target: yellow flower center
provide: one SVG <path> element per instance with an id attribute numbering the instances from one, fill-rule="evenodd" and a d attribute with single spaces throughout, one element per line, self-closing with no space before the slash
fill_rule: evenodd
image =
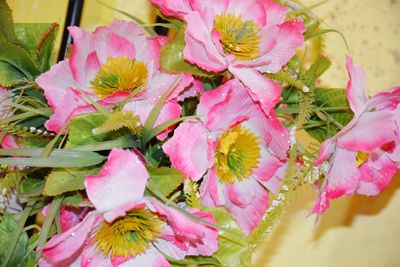
<path id="1" fill-rule="evenodd" d="M 234 183 L 235 178 L 240 181 L 249 177 L 254 169 L 258 166 L 260 155 L 260 148 L 257 136 L 241 126 L 239 125 L 223 133 L 218 143 L 214 160 L 217 168 L 217 174 L 220 180 L 221 181 L 227 183 Z"/>
<path id="2" fill-rule="evenodd" d="M 157 238 L 161 236 L 162 221 L 154 214 L 147 210 L 132 210 L 124 217 L 118 219 L 112 223 L 105 222 L 104 220 L 94 238 L 95 247 L 98 251 L 103 253 L 105 256 L 120 257 L 126 257 L 130 256 L 134 257 L 145 252 Z"/>
<path id="3" fill-rule="evenodd" d="M 223 49 L 225 53 L 235 55 L 237 60 L 251 60 L 257 58 L 259 55 L 259 50 L 260 40 L 261 36 L 257 33 L 260 31 L 260 27 L 253 21 L 244 21 L 240 15 L 238 16 L 234 14 L 221 14 L 223 15 L 216 16 L 214 22 L 214 27 L 221 35 L 221 42 Z"/>
<path id="4" fill-rule="evenodd" d="M 358 167 L 368 160 L 369 156 L 369 154 L 364 152 L 359 151 L 357 154 L 356 159 L 356 166 Z"/>
<path id="5" fill-rule="evenodd" d="M 118 91 L 127 91 L 132 92 L 135 90 L 139 91 L 143 90 L 147 82 L 148 71 L 145 63 L 126 57 L 119 57 L 115 58 L 109 57 L 107 61 L 100 69 L 91 83 L 91 87 L 99 98 L 103 98 L 112 94 Z"/>

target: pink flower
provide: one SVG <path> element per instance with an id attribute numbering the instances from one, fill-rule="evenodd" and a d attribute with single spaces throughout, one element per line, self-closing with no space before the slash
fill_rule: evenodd
<path id="1" fill-rule="evenodd" d="M 43 254 L 41 266 L 114 266 L 169 266 L 168 262 L 163 255 L 164 254 L 178 260 L 182 259 L 187 255 L 212 255 L 217 249 L 218 244 L 217 239 L 218 233 L 216 229 L 193 221 L 189 219 L 179 211 L 168 207 L 153 198 L 143 196 L 148 177 L 147 170 L 137 156 L 132 152 L 113 148 L 103 168 L 97 176 L 87 176 L 85 181 L 86 191 L 89 199 L 95 207 L 94 211 L 89 212 L 83 220 L 62 234 L 53 236 L 41 250 Z M 201 212 L 194 209 L 187 210 L 202 219 L 215 224 L 215 220 L 210 214 Z"/>
<path id="2" fill-rule="evenodd" d="M 89 211 L 90 210 L 86 207 L 76 207 L 63 205 L 60 210 L 60 221 L 61 231 L 64 232 L 68 231 L 71 228 L 83 220 L 86 216 Z M 51 206 L 50 204 L 46 206 L 45 206 L 42 211 L 43 216 L 47 216 L 49 209 Z"/>
<path id="3" fill-rule="evenodd" d="M 279 84 L 265 77 L 260 73 L 276 73 L 285 65 L 294 54 L 296 48 L 300 47 L 304 41 L 303 34 L 305 30 L 303 22 L 298 20 L 284 21 L 287 13 L 287 8 L 271 0 L 180 0 L 176 1 L 160 0 L 149 0 L 155 5 L 167 16 L 173 16 L 183 19 L 187 25 L 185 36 L 184 58 L 191 63 L 195 64 L 207 71 L 214 72 L 222 72 L 228 70 L 237 78 L 246 85 L 252 98 L 256 101 L 261 103 L 261 107 L 268 113 L 279 102 L 281 91 Z"/>
<path id="4" fill-rule="evenodd" d="M 318 196 L 313 209 L 313 213 L 321 213 L 329 207 L 329 200 L 346 195 L 351 195 L 355 193 L 366 195 L 376 195 L 385 189 L 395 174 L 400 163 L 400 87 L 390 89 L 382 92 L 369 99 L 365 89 L 365 78 L 363 70 L 358 66 L 354 64 L 351 58 L 347 57 L 347 67 L 350 78 L 347 87 L 347 97 L 351 108 L 354 113 L 354 118 L 336 135 L 322 143 L 320 153 L 315 163 L 319 165 L 328 160 L 328 164 L 325 177 L 320 187 Z"/>
<path id="5" fill-rule="evenodd" d="M 163 145 L 163 149 L 169 157 L 174 167 L 180 170 L 193 180 L 198 181 L 203 178 L 200 189 L 202 203 L 207 206 L 214 207 L 224 207 L 239 224 L 246 234 L 250 233 L 260 222 L 268 206 L 268 195 L 265 187 L 275 192 L 279 189 L 280 183 L 286 165 L 287 151 L 289 144 L 287 131 L 281 125 L 273 113 L 267 116 L 253 99 L 240 81 L 233 79 L 214 90 L 204 93 L 201 98 L 197 110 L 198 120 L 187 120 L 176 129 L 172 138 Z"/>
<path id="6" fill-rule="evenodd" d="M 37 84 L 43 88 L 46 98 L 54 113 L 44 126 L 48 129 L 58 133 L 73 115 L 96 111 L 81 92 L 83 92 L 104 107 L 111 108 L 134 92 L 140 92 L 124 107 L 140 116 L 141 122 L 145 121 L 151 109 L 160 97 L 176 79 L 180 80 L 172 94 L 168 98 L 156 122 L 158 124 L 180 116 L 181 110 L 175 98 L 190 84 L 193 78 L 185 74 L 167 74 L 159 71 L 159 48 L 165 40 L 161 37 L 147 37 L 142 28 L 135 24 L 116 20 L 108 27 L 99 27 L 93 33 L 89 33 L 78 27 L 68 27 L 74 41 L 70 58 L 55 65 L 47 72 L 39 76 L 36 80 Z"/>

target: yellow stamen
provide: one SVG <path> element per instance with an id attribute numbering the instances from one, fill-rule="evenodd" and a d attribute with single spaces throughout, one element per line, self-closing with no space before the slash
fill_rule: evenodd
<path id="1" fill-rule="evenodd" d="M 98 251 L 103 253 L 105 256 L 120 257 L 126 257 L 130 256 L 134 257 L 145 252 L 157 238 L 161 236 L 162 221 L 154 214 L 147 210 L 132 210 L 124 217 L 118 219 L 112 223 L 102 222 L 100 227 L 94 238 L 95 247 Z"/>
<path id="2" fill-rule="evenodd" d="M 260 149 L 258 137 L 242 126 L 238 125 L 223 133 L 218 143 L 214 160 L 217 168 L 217 175 L 222 182 L 229 183 L 233 183 L 235 178 L 240 181 L 249 177 L 254 169 L 258 166 L 260 155 Z"/>
<path id="3" fill-rule="evenodd" d="M 369 154 L 364 152 L 359 151 L 357 154 L 356 159 L 356 166 L 358 167 L 368 160 L 369 156 Z"/>
<path id="4" fill-rule="evenodd" d="M 253 21 L 244 21 L 241 16 L 242 15 L 237 16 L 234 14 L 221 14 L 223 15 L 216 16 L 214 22 L 214 27 L 221 35 L 221 43 L 225 53 L 235 55 L 237 60 L 251 60 L 257 58 L 259 55 L 259 50 L 260 40 L 261 36 L 257 33 L 260 31 L 260 27 Z"/>
<path id="5" fill-rule="evenodd" d="M 103 98 L 112 94 L 118 91 L 127 91 L 131 92 L 135 90 L 142 91 L 147 83 L 147 79 L 148 71 L 145 63 L 126 57 L 121 57 L 115 58 L 109 57 L 106 63 L 102 66 L 91 83 L 91 87 L 99 98 Z"/>

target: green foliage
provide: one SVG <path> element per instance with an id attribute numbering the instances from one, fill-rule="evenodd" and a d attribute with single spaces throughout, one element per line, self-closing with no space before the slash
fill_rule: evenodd
<path id="1" fill-rule="evenodd" d="M 29 179 L 24 180 L 21 182 L 19 192 L 20 190 L 20 195 L 25 198 L 30 197 L 36 197 L 41 195 L 43 190 L 44 184 L 44 183 L 43 179 L 31 178 L 27 178 Z"/>
<path id="2" fill-rule="evenodd" d="M 161 48 L 160 65 L 165 69 L 174 72 L 183 72 L 192 74 L 197 76 L 204 77 L 210 77 L 214 74 L 209 73 L 190 63 L 184 60 L 183 50 L 185 46 L 184 35 L 184 28 L 178 32 L 174 38 L 168 43 Z"/>
<path id="3" fill-rule="evenodd" d="M 54 170 L 47 176 L 44 188 L 43 194 L 49 196 L 55 196 L 67 192 L 79 190 L 84 190 L 84 181 L 86 176 L 89 175 L 97 174 L 100 168 L 96 167 L 90 168 L 65 169 Z"/>
<path id="4" fill-rule="evenodd" d="M 224 266 L 229 267 L 251 267 L 251 253 L 249 245 L 247 241 L 247 237 L 241 229 L 228 213 L 221 209 L 212 209 L 208 211 L 213 213 L 217 222 L 218 226 L 220 226 L 219 236 L 218 239 L 219 243 L 218 250 L 213 256 L 215 258 Z"/>
<path id="5" fill-rule="evenodd" d="M 106 116 L 99 113 L 88 113 L 73 118 L 70 125 L 70 129 L 67 143 L 66 148 L 70 149 L 74 148 L 78 148 L 81 146 L 86 146 L 91 144 L 95 144 L 100 142 L 110 140 L 114 140 L 122 136 L 123 134 L 119 132 L 110 132 L 99 134 L 94 134 L 93 130 L 99 127 L 104 124 L 107 120 Z"/>
<path id="6" fill-rule="evenodd" d="M 49 25 L 47 29 L 42 36 L 39 42 L 37 43 L 35 51 L 35 57 L 42 72 L 49 70 L 51 66 L 54 62 L 54 51 L 55 41 L 58 32 L 59 26 L 57 23 L 52 23 L 54 24 Z"/>
<path id="7" fill-rule="evenodd" d="M 5 87 L 9 87 L 14 85 L 20 82 L 25 76 L 20 71 L 10 64 L 0 61 L 0 86 Z"/>
<path id="8" fill-rule="evenodd" d="M 106 133 L 119 130 L 123 128 L 129 129 L 131 133 L 135 136 L 140 136 L 142 133 L 142 127 L 140 123 L 140 118 L 131 111 L 125 111 L 117 111 L 113 112 L 101 126 L 93 130 L 96 135 L 99 134 Z"/>
<path id="9" fill-rule="evenodd" d="M 147 166 L 147 169 L 150 175 L 150 177 L 147 186 L 151 191 L 158 192 L 165 196 L 169 195 L 173 192 L 181 185 L 185 178 L 184 174 L 178 170 L 174 168 L 164 167 L 160 167 L 158 168 Z"/>
<path id="10" fill-rule="evenodd" d="M 17 36 L 15 34 L 13 27 L 13 21 L 11 9 L 9 7 L 6 2 L 6 0 L 0 0 L 0 40 L 7 41 L 17 44 L 18 42 Z"/>
<path id="11" fill-rule="evenodd" d="M 0 225 L 0 263 L 4 263 L 6 260 L 6 254 L 9 250 L 10 246 L 15 238 L 14 233 L 18 225 L 18 224 L 14 217 L 10 213 L 5 213 L 0 219 L 1 220 Z M 12 267 L 17 266 L 22 260 L 27 250 L 28 236 L 24 231 L 20 236 L 17 244 L 11 257 L 6 266 Z"/>
<path id="12" fill-rule="evenodd" d="M 317 114 L 312 116 L 310 121 L 305 128 L 308 133 L 314 138 L 321 142 L 331 137 L 337 133 L 341 128 L 341 126 L 344 126 L 352 119 L 353 115 L 346 98 L 346 93 L 344 89 L 324 88 L 317 88 L 315 92 L 315 106 L 321 111 Z"/>

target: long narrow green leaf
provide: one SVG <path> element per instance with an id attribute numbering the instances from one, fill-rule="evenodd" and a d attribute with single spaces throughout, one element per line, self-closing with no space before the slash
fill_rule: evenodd
<path id="1" fill-rule="evenodd" d="M 334 29 L 320 29 L 320 30 L 313 32 L 310 33 L 305 35 L 305 40 L 307 40 L 316 37 L 332 32 L 339 34 L 343 40 L 346 46 L 347 50 L 351 50 L 350 49 L 346 40 L 345 36 L 340 32 Z"/>
<path id="2" fill-rule="evenodd" d="M 153 138 L 171 126 L 176 124 L 187 119 L 194 118 L 198 117 L 196 116 L 189 116 L 180 118 L 170 120 L 155 127 L 143 138 L 144 145 L 145 144 Z"/>
<path id="3" fill-rule="evenodd" d="M 14 252 L 17 245 L 27 219 L 29 216 L 33 208 L 34 204 L 34 202 L 30 203 L 29 203 L 21 213 L 21 215 L 18 221 L 18 224 L 14 231 L 13 235 L 14 237 L 12 240 L 12 242 L 9 246 L 4 260 L 2 263 L 1 267 L 6 267 L 8 264 Z"/>
<path id="4" fill-rule="evenodd" d="M 143 136 L 147 136 L 148 134 L 151 130 L 156 120 L 159 115 L 163 105 L 170 93 L 175 89 L 176 85 L 180 82 L 178 77 L 177 78 L 164 93 L 153 108 L 150 113 L 144 124 L 143 135 Z"/>
<path id="5" fill-rule="evenodd" d="M 115 140 L 99 142 L 91 144 L 79 146 L 75 147 L 76 150 L 85 151 L 99 151 L 110 150 L 113 148 L 128 148 L 137 147 L 138 143 L 132 138 L 128 138 L 124 136 Z"/>

